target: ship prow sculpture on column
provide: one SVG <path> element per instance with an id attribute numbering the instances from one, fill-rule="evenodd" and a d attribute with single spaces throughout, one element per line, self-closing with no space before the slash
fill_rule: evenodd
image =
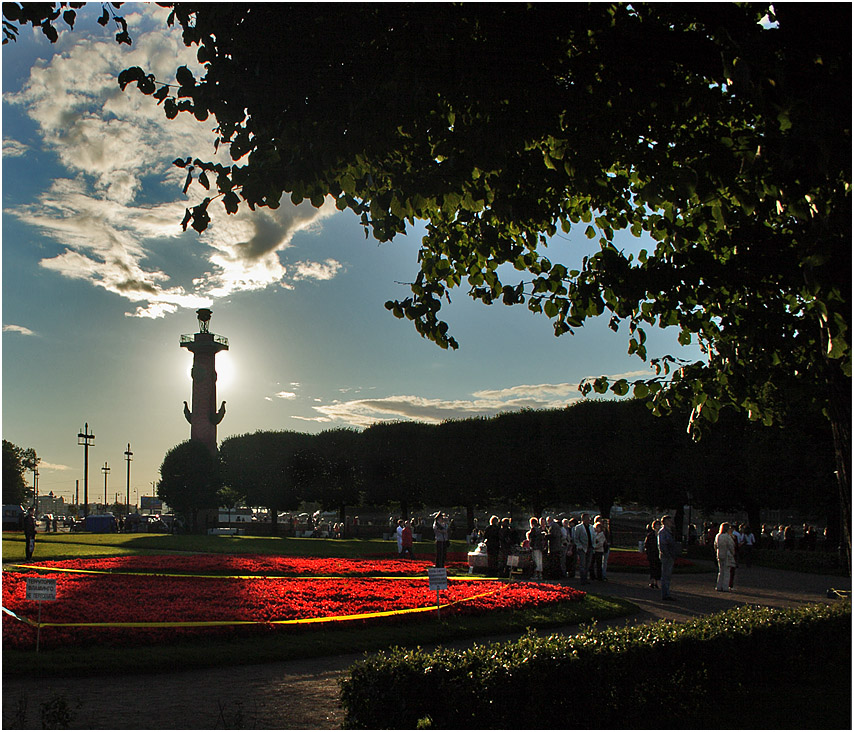
<path id="1" fill-rule="evenodd" d="M 191 426 L 190 439 L 199 441 L 206 445 L 212 454 L 217 451 L 217 426 L 225 416 L 225 400 L 218 410 L 216 406 L 216 380 L 215 359 L 218 352 L 229 349 L 228 340 L 224 337 L 211 333 L 209 327 L 212 311 L 206 308 L 198 309 L 199 333 L 181 336 L 180 345 L 193 353 L 192 380 L 192 408 L 184 401 L 184 415 Z"/>

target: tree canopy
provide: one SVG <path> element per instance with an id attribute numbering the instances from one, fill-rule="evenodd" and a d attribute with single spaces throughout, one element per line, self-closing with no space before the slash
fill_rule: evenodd
<path id="1" fill-rule="evenodd" d="M 2 490 L 3 504 L 22 504 L 25 500 L 27 489 L 24 472 L 27 468 L 25 464 L 25 450 L 14 444 L 4 439 L 2 443 Z"/>
<path id="2" fill-rule="evenodd" d="M 168 504 L 177 513 L 185 517 L 193 531 L 197 528 L 197 512 L 206 509 L 216 509 L 220 503 L 219 493 L 222 483 L 221 468 L 219 457 L 211 454 L 206 445 L 196 440 L 188 440 L 172 448 L 165 456 L 160 469 L 161 478 L 157 486 L 157 496 Z"/>

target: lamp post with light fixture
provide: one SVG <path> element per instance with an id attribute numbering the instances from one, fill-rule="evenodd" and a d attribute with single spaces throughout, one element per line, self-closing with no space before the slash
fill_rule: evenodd
<path id="1" fill-rule="evenodd" d="M 86 423 L 83 432 L 78 433 L 78 445 L 84 446 L 84 517 L 89 515 L 88 490 L 88 450 L 89 446 L 94 444 L 94 435 L 89 433 L 88 423 Z"/>

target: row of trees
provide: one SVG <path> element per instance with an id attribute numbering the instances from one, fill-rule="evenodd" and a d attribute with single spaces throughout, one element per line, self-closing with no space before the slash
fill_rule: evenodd
<path id="1" fill-rule="evenodd" d="M 475 509 L 497 509 L 512 503 L 536 514 L 555 505 L 595 506 L 606 516 L 617 501 L 676 508 L 688 503 L 703 509 L 747 510 L 750 522 L 758 526 L 760 507 L 793 509 L 827 517 L 830 530 L 838 528 L 839 516 L 835 493 L 833 453 L 825 420 L 805 410 L 797 421 L 783 428 L 761 426 L 725 409 L 714 433 L 697 443 L 685 431 L 685 414 L 655 418 L 643 401 L 588 400 L 559 410 L 530 410 L 432 425 L 413 422 L 379 423 L 361 432 L 341 428 L 312 435 L 295 432 L 260 432 L 227 438 L 213 457 L 202 444 L 188 441 L 170 450 L 163 463 L 158 495 L 190 520 L 197 509 L 242 503 L 270 508 L 274 523 L 277 512 L 296 509 L 302 501 L 319 502 L 324 510 L 337 510 L 344 521 L 345 506 L 386 505 L 405 516 L 426 505 L 466 507 L 471 525 Z"/>

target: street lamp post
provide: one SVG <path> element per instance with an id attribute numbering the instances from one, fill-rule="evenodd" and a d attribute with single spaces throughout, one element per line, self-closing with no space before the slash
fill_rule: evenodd
<path id="1" fill-rule="evenodd" d="M 39 512 L 38 487 L 38 481 L 39 473 L 36 467 L 34 467 L 33 470 L 34 504 L 37 515 Z"/>
<path id="2" fill-rule="evenodd" d="M 107 511 L 108 507 L 107 486 L 107 482 L 108 474 L 111 470 L 106 461 L 104 465 L 101 469 L 104 474 L 105 484 L 105 514 Z"/>
<path id="3" fill-rule="evenodd" d="M 127 512 L 129 513 L 129 507 L 130 503 L 129 499 L 130 491 L 130 464 L 132 460 L 133 453 L 130 448 L 131 448 L 130 443 L 128 443 L 127 449 L 124 454 L 125 454 L 127 463 L 127 484 L 126 505 L 128 508 Z"/>
<path id="4" fill-rule="evenodd" d="M 88 496 L 88 450 L 89 446 L 94 444 L 94 435 L 89 433 L 88 423 L 86 423 L 83 432 L 78 434 L 78 445 L 84 446 L 84 517 L 88 516 L 89 511 Z"/>

